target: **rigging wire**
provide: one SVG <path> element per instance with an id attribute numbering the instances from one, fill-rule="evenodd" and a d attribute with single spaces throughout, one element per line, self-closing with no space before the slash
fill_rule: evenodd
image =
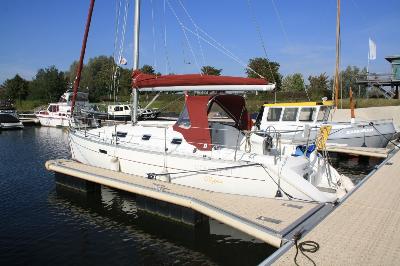
<path id="1" fill-rule="evenodd" d="M 206 32 L 195 22 L 193 18 L 188 11 L 182 4 L 182 8 L 186 14 L 189 18 L 196 30 L 193 30 L 184 25 L 179 19 L 169 0 L 164 0 L 164 20 L 165 18 L 164 27 L 164 46 L 167 62 L 166 69 L 167 69 L 166 73 L 168 73 L 168 66 L 170 66 L 169 61 L 167 50 L 167 41 L 166 18 L 166 2 L 167 2 L 172 12 L 175 16 L 183 31 L 191 49 L 192 54 L 194 54 L 193 50 L 188 41 L 187 32 L 192 34 L 197 37 L 197 39 L 205 42 L 223 54 L 235 61 L 246 69 L 248 69 L 253 72 L 258 76 L 265 79 L 265 77 L 260 74 L 256 71 L 250 67 L 223 45 L 210 35 Z M 196 65 L 199 66 L 197 62 L 197 57 L 194 55 L 196 61 Z"/>
<path id="2" fill-rule="evenodd" d="M 275 77 L 274 77 L 270 61 L 269 62 L 268 57 L 264 40 L 256 17 L 250 0 L 247 0 L 248 6 L 250 10 L 252 16 L 253 22 L 255 25 L 257 33 L 261 43 L 262 49 L 263 47 L 264 54 L 267 60 L 268 65 L 271 75 L 273 83 L 275 83 Z"/>
<path id="3" fill-rule="evenodd" d="M 167 28 L 166 11 L 166 0 L 164 0 L 163 4 L 164 20 L 164 51 L 166 59 L 166 65 L 165 74 L 166 76 L 169 72 L 171 68 L 169 57 L 167 43 Z"/>
<path id="4" fill-rule="evenodd" d="M 196 65 L 200 74 L 201 74 L 201 68 L 197 60 L 197 58 L 190 43 L 189 39 L 186 32 L 184 25 L 178 16 L 175 10 L 172 6 L 169 0 L 166 0 L 171 11 L 177 20 L 178 24 L 180 25 L 184 35 L 187 43 L 189 47 L 193 57 Z"/>
<path id="5" fill-rule="evenodd" d="M 209 40 L 208 41 L 205 37 L 199 36 L 202 40 L 219 51 L 225 55 L 229 57 L 243 67 L 252 71 L 261 78 L 266 78 L 260 74 L 256 71 L 250 67 L 221 44 L 215 40 L 215 39 L 210 36 L 200 28 L 198 29 L 209 38 L 211 39 Z M 196 33 L 187 27 L 183 25 L 186 31 L 195 35 Z"/>
<path id="6" fill-rule="evenodd" d="M 289 40 L 288 35 L 285 29 L 282 18 L 281 17 L 277 7 L 274 1 L 275 0 L 271 0 L 271 2 L 273 6 L 274 11 L 277 17 L 280 24 L 281 29 L 284 35 L 285 39 L 288 45 L 289 44 L 290 44 Z"/>
<path id="7" fill-rule="evenodd" d="M 153 0 L 150 0 L 151 6 L 151 12 L 152 26 L 153 44 L 153 50 L 154 64 L 154 69 L 157 69 L 156 49 L 156 40 L 155 27 L 154 10 Z"/>
<path id="8" fill-rule="evenodd" d="M 199 47 L 203 62 L 203 65 L 206 65 L 205 57 L 204 54 L 203 49 L 201 44 L 198 30 L 198 26 L 197 25 L 194 21 L 192 17 L 187 10 L 183 4 L 181 0 L 178 0 L 178 1 L 185 13 L 188 17 L 194 26 L 196 30 L 197 38 Z"/>
<path id="9" fill-rule="evenodd" d="M 129 0 L 116 0 L 116 8 L 115 31 L 114 47 L 113 56 L 113 63 L 111 81 L 110 92 L 109 96 L 111 101 L 111 94 L 113 91 L 114 100 L 114 104 L 117 100 L 119 90 L 120 80 L 120 65 L 123 64 L 123 52 L 125 43 L 126 29 L 128 12 L 129 4 Z"/>

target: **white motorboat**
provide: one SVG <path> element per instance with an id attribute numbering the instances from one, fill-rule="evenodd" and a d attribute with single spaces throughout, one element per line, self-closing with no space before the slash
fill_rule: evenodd
<path id="1" fill-rule="evenodd" d="M 24 127 L 22 123 L 19 119 L 18 115 L 16 111 L 9 101 L 2 101 L 0 104 L 0 129 L 20 129 L 24 128 Z"/>
<path id="2" fill-rule="evenodd" d="M 108 117 L 111 119 L 117 120 L 130 121 L 131 119 L 132 106 L 129 104 L 116 104 L 112 105 L 108 105 L 107 112 Z M 138 108 L 138 119 L 141 120 L 153 119 L 157 118 L 160 113 L 157 109 L 148 109 L 140 108 L 140 105 Z"/>
<path id="3" fill-rule="evenodd" d="M 139 0 L 136 0 L 134 70 L 132 77 L 133 99 L 133 124 L 119 124 L 89 129 L 76 126 L 69 129 L 69 143 L 73 159 L 85 164 L 140 176 L 144 178 L 155 179 L 215 192 L 273 198 L 302 200 L 324 202 L 333 202 L 342 197 L 353 187 L 352 182 L 346 177 L 337 173 L 324 157 L 316 155 L 315 151 L 312 157 L 287 155 L 271 145 L 268 137 L 266 142 L 263 137 L 254 134 L 250 131 L 252 123 L 246 108 L 244 97 L 229 94 L 209 95 L 187 95 L 191 92 L 203 91 L 264 91 L 272 89 L 276 86 L 263 79 L 200 75 L 201 74 L 156 76 L 141 73 L 138 69 L 138 56 Z M 138 121 L 138 91 L 186 91 L 185 106 L 177 121 Z M 74 91 L 78 89 L 80 74 L 78 70 Z M 89 15 L 84 38 L 84 44 L 90 23 Z M 80 67 L 83 63 L 84 47 L 81 52 Z"/>
<path id="4" fill-rule="evenodd" d="M 389 141 L 396 132 L 395 127 L 392 120 L 380 121 L 365 121 L 333 122 L 329 121 L 330 113 L 333 108 L 333 101 L 322 101 L 320 102 L 304 102 L 264 104 L 261 109 L 257 117 L 255 124 L 255 129 L 268 132 L 275 131 L 280 133 L 283 139 L 291 140 L 304 143 L 314 141 L 321 127 L 327 125 L 332 127 L 327 141 L 327 145 L 333 146 L 370 147 L 382 148 L 386 147 Z"/>
<path id="5" fill-rule="evenodd" d="M 71 107 L 73 92 L 69 90 L 63 94 L 60 98 L 59 102 L 55 103 L 50 103 L 46 110 L 41 110 L 35 113 L 36 117 L 39 119 L 41 126 L 58 127 L 68 127 L 71 116 Z M 80 109 L 85 107 L 89 104 L 88 97 L 88 93 L 78 92 L 76 98 L 76 108 Z"/>

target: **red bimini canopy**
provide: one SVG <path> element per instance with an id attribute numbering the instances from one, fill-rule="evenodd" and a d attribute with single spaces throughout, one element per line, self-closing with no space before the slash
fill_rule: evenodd
<path id="1" fill-rule="evenodd" d="M 181 114 L 177 122 L 173 127 L 175 131 L 180 132 L 184 137 L 186 141 L 200 150 L 212 150 L 212 143 L 209 124 L 208 114 L 214 104 L 217 104 L 235 123 L 233 126 L 241 130 L 250 130 L 251 126 L 251 120 L 249 115 L 245 106 L 245 101 L 243 97 L 236 95 L 188 96 L 188 94 L 185 99 L 185 108 Z"/>
<path id="2" fill-rule="evenodd" d="M 156 76 L 142 73 L 138 70 L 135 70 L 132 75 L 132 87 L 143 91 L 168 91 L 209 90 L 213 91 L 220 90 L 255 90 L 264 91 L 274 89 L 274 84 L 270 84 L 264 79 L 247 78 L 241 77 L 221 76 L 205 75 L 195 74 L 173 75 Z"/>

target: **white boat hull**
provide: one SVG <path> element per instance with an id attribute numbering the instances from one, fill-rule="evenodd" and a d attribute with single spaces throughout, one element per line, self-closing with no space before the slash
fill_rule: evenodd
<path id="1" fill-rule="evenodd" d="M 308 166 L 308 161 L 301 157 L 297 158 L 291 157 L 290 161 L 285 160 L 274 163 L 275 157 L 239 152 L 237 161 L 218 158 L 219 156 L 226 157 L 226 152 L 222 150 L 212 151 L 213 154 L 195 154 L 189 155 L 170 144 L 167 157 L 159 147 L 146 147 L 134 141 L 129 145 L 122 143 L 116 144 L 112 140 L 86 134 L 81 131 L 72 130 L 69 135 L 71 152 L 74 159 L 85 164 L 144 177 L 162 179 L 166 177 L 163 173 L 169 173 L 172 183 L 218 192 L 254 196 L 274 198 L 278 189 L 278 182 L 284 198 L 292 197 L 296 199 L 330 202 L 335 201 L 338 197 L 338 193 L 328 193 L 320 191 L 316 186 L 299 175 Z M 212 169 L 219 169 L 218 172 Z"/>
<path id="2" fill-rule="evenodd" d="M 69 125 L 69 118 L 64 116 L 60 117 L 53 116 L 37 115 L 38 118 L 40 122 L 41 126 L 54 127 L 68 127 Z"/>

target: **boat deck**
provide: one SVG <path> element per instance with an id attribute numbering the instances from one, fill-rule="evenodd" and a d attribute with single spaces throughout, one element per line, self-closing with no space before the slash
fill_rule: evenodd
<path id="1" fill-rule="evenodd" d="M 312 202 L 305 202 L 263 198 L 212 192 L 175 184 L 145 178 L 86 165 L 70 160 L 54 160 L 46 162 L 46 169 L 111 187 L 189 208 L 222 222 L 276 247 L 280 247 L 287 239 L 291 239 L 293 233 L 298 226 L 311 228 L 318 220 L 308 218 L 317 216 L 322 217 L 332 210 L 332 204 L 324 204 Z"/>
<path id="2" fill-rule="evenodd" d="M 400 152 L 397 152 L 383 163 L 382 167 L 368 177 L 359 188 L 346 199 L 328 216 L 309 233 L 298 242 L 310 240 L 316 242 L 321 246 L 316 253 L 305 253 L 318 265 L 398 265 L 400 256 L 400 235 L 399 231 L 400 223 L 400 185 L 399 178 Z M 296 249 L 293 245 L 280 257 L 275 261 L 274 265 L 293 265 Z M 310 261 L 298 251 L 297 261 L 299 265 L 311 265 Z M 264 262 L 266 265 L 272 262 L 273 258 Z"/>

